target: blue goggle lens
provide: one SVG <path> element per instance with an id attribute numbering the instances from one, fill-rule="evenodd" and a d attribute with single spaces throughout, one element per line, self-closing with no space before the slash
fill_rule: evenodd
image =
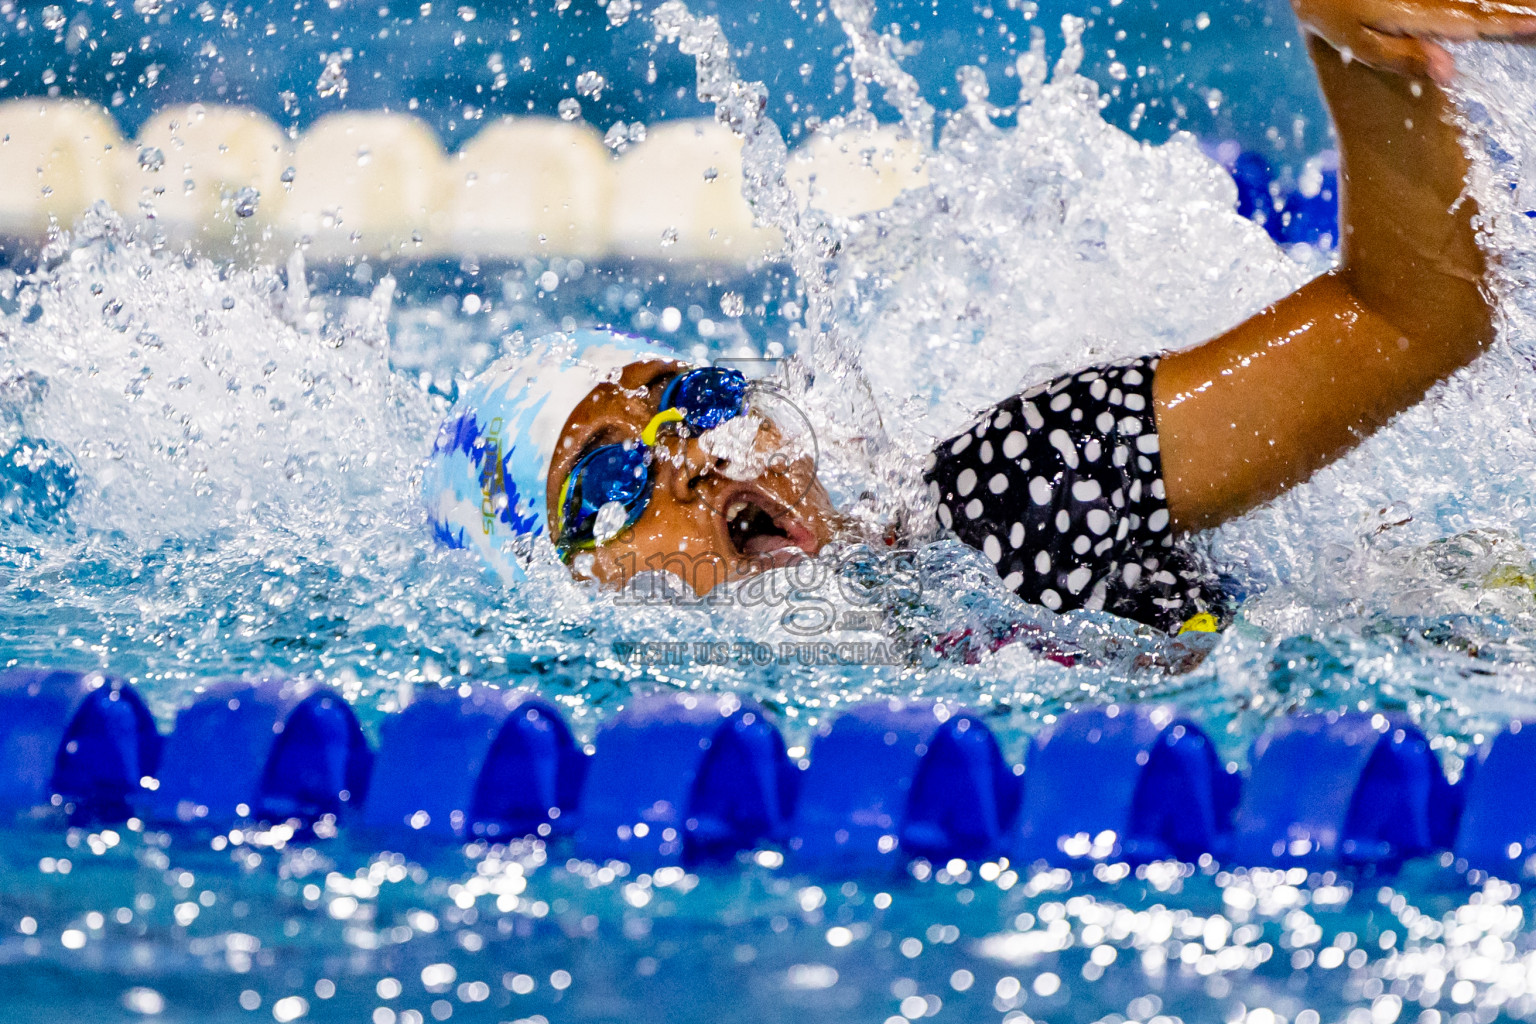
<path id="1" fill-rule="evenodd" d="M 744 375 L 734 369 L 719 367 L 705 367 L 686 372 L 673 379 L 663 392 L 660 405 L 662 411 L 674 408 L 681 410 L 688 427 L 697 432 L 708 431 L 741 414 L 744 408 L 748 384 Z"/>
<path id="2" fill-rule="evenodd" d="M 609 503 L 618 502 L 627 510 L 625 528 L 637 521 L 647 507 L 651 488 L 650 449 L 644 443 L 601 445 L 582 457 L 572 468 L 562 489 L 560 535 L 556 541 L 563 551 L 595 544 L 594 530 L 599 511 Z M 677 409 L 683 413 L 683 423 L 696 432 L 708 431 L 740 415 L 744 411 L 748 386 L 746 379 L 737 369 L 706 367 L 687 371 L 670 381 L 662 394 L 659 410 Z"/>
<path id="3" fill-rule="evenodd" d="M 628 512 L 625 525 L 632 525 L 647 505 L 650 481 L 649 449 L 632 443 L 604 445 L 583 456 L 572 469 L 564 489 L 560 543 L 568 548 L 592 541 L 598 513 L 607 504 L 618 501 Z"/>

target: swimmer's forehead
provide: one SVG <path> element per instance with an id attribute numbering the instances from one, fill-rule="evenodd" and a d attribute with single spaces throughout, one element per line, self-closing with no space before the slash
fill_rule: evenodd
<path id="1" fill-rule="evenodd" d="M 566 468 L 560 465 L 561 457 L 568 452 L 574 440 L 573 433 L 586 425 L 585 420 L 599 410 L 593 401 L 615 397 L 612 392 L 604 389 L 618 388 L 622 392 L 631 392 L 665 378 L 671 378 L 692 368 L 691 364 L 680 360 L 657 357 L 636 359 L 608 374 L 608 379 L 597 382 L 570 413 L 562 429 L 559 449 L 556 454 L 555 476 L 563 476 Z M 637 426 L 644 427 L 644 414 L 631 412 L 626 404 L 616 409 L 605 409 L 605 413 L 617 412 L 636 422 Z"/>
<path id="2" fill-rule="evenodd" d="M 637 359 L 610 373 L 608 379 L 597 382 L 574 410 L 566 425 L 567 430 L 576 423 L 585 406 L 595 398 L 601 395 L 605 387 L 616 387 L 624 391 L 634 391 L 641 387 L 648 386 L 663 378 L 670 378 L 693 368 L 691 364 L 680 360 L 659 357 Z"/>

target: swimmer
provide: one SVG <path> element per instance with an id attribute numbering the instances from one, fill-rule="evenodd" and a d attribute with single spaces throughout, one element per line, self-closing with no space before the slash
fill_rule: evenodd
<path id="1" fill-rule="evenodd" d="M 1219 609 L 1220 595 L 1176 542 L 1179 535 L 1217 525 L 1271 499 L 1343 454 L 1483 351 L 1493 338 L 1494 320 L 1473 225 L 1476 205 L 1464 192 L 1467 164 L 1445 90 L 1456 69 L 1438 41 L 1536 36 L 1536 8 L 1475 0 L 1296 0 L 1296 10 L 1340 139 L 1340 265 L 1225 334 L 1189 349 L 1087 368 L 1033 386 L 981 414 L 969 430 L 938 445 L 923 470 L 942 526 L 984 553 L 1010 591 L 1053 610 L 1102 609 L 1170 631 Z M 690 367 L 640 338 L 613 332 L 581 331 L 542 342 L 524 359 L 494 366 L 469 386 L 437 439 L 427 481 L 434 533 L 445 545 L 476 548 L 505 578 L 520 578 L 539 543 L 551 543 L 576 574 L 618 587 L 641 570 L 665 568 L 701 594 L 723 582 L 816 554 L 837 533 L 837 516 L 807 457 L 765 458 L 785 443 L 778 424 L 755 411 L 751 386 L 731 369 Z M 738 442 L 723 453 L 719 433 L 734 432 Z"/>

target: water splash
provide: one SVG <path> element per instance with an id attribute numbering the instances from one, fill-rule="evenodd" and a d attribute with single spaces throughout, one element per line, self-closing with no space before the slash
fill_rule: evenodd
<path id="1" fill-rule="evenodd" d="M 918 524 L 926 519 L 910 466 L 934 441 L 959 429 L 979 410 L 1030 383 L 1085 362 L 1182 347 L 1211 337 L 1299 286 L 1321 266 L 1291 261 L 1235 213 L 1231 181 L 1183 135 L 1158 148 L 1138 143 L 1102 120 L 1096 86 L 1080 76 L 1081 22 L 1066 18 L 1064 53 L 1048 80 L 1041 35 L 1018 60 L 1019 98 L 1012 108 L 993 107 L 984 75 L 964 67 L 956 74 L 968 104 L 946 124 L 925 158 L 931 186 L 904 194 L 889 210 L 817 225 L 836 241 L 822 265 L 832 303 L 829 330 L 809 320 L 808 335 L 850 367 L 818 378 L 814 387 L 859 390 L 868 382 L 884 426 L 868 475 L 901 500 L 881 511 Z M 1405 706 L 1431 725 L 1466 737 L 1499 713 L 1532 709 L 1532 560 L 1518 542 L 1531 513 L 1506 483 L 1527 479 L 1535 454 L 1526 420 L 1529 357 L 1509 341 L 1335 467 L 1263 509 L 1200 540 L 1247 600 L 1243 625 L 1193 683 L 1217 706 L 1238 704 L 1267 715 L 1298 706 Z M 835 7 L 853 46 L 856 109 L 837 130 L 868 122 L 869 87 L 880 86 L 921 141 L 928 116 L 899 67 L 900 41 L 873 33 L 868 5 L 849 0 Z M 1505 255 L 1505 297 L 1524 296 L 1528 246 L 1492 232 L 1487 243 Z M 1473 182 L 1488 211 L 1502 211 L 1524 194 L 1512 180 Z M 1504 338 L 1531 337 L 1522 312 L 1507 311 Z M 1484 219 L 1531 230 L 1523 208 Z M 1501 139 L 1504 175 L 1525 165 Z M 1468 530 L 1504 529 L 1485 555 L 1486 539 Z M 1522 50 L 1497 58 L 1502 68 L 1527 61 Z M 1485 100 L 1484 104 L 1522 113 L 1533 105 Z M 713 71 L 740 86 L 729 66 L 716 59 Z M 1318 634 L 1316 651 L 1296 647 L 1307 633 Z M 1255 723 L 1233 719 L 1234 733 L 1250 735 Z M 1530 134 L 1519 117 L 1503 131 Z M 997 124 L 999 114 L 1017 118 L 1012 129 Z"/>
<path id="2" fill-rule="evenodd" d="M 699 61 L 701 90 L 745 140 L 745 189 L 760 217 L 781 229 L 806 312 L 794 339 L 805 361 L 790 386 L 814 421 L 826 478 L 869 528 L 904 525 L 909 549 L 845 540 L 821 559 L 694 599 L 656 573 L 614 598 L 547 557 L 513 593 L 491 586 L 470 554 L 427 547 L 415 471 L 451 398 L 451 371 L 477 368 L 521 337 L 488 337 L 430 295 L 435 337 L 465 337 L 460 347 L 417 344 L 422 312 L 398 309 L 389 276 L 367 298 L 310 293 L 302 256 L 285 273 L 229 267 L 160 251 L 99 210 L 51 248 L 41 270 L 0 281 L 0 646 L 6 659 L 111 668 L 143 683 L 162 717 L 209 676 L 277 670 L 321 676 L 376 710 L 399 706 L 415 688 L 472 679 L 535 685 L 564 704 L 582 733 L 638 686 L 729 689 L 764 701 L 799 740 L 849 702 L 883 694 L 955 698 L 985 711 L 1011 740 L 1080 701 L 1175 698 L 1202 716 L 1236 757 L 1266 718 L 1302 706 L 1405 707 L 1457 750 L 1502 715 L 1536 709 L 1532 661 L 1536 568 L 1522 543 L 1532 524 L 1518 487 L 1536 461 L 1522 410 L 1531 408 L 1521 261 L 1510 255 L 1506 339 L 1483 362 L 1314 482 L 1204 541 L 1246 596 L 1239 625 L 1222 637 L 1169 641 L 1104 614 L 1053 615 L 1004 593 L 986 559 L 955 541 L 927 538 L 916 457 L 978 410 L 1027 383 L 1079 363 L 1198 342 L 1297 286 L 1310 274 L 1234 213 L 1232 182 L 1185 136 L 1153 148 L 1104 123 L 1094 85 L 1079 75 L 1080 24 L 1066 20 L 1066 53 L 1049 73 L 1039 33 L 1016 63 L 1019 97 L 1001 108 L 975 73 L 959 71 L 968 104 L 939 127 L 900 69 L 901 41 L 874 32 L 865 7 L 842 2 L 856 105 L 831 131 L 866 131 L 876 90 L 901 110 L 931 182 L 881 211 L 841 220 L 804 206 L 785 182 L 784 136 L 763 114 L 763 87 L 740 81 L 717 25 L 669 2 L 651 16 Z M 1510 125 L 1468 106 L 1488 140 L 1483 195 L 1491 242 L 1517 255 L 1527 225 Z"/>

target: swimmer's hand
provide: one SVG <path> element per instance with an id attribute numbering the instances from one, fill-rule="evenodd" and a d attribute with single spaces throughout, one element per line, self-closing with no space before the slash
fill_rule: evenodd
<path id="1" fill-rule="evenodd" d="M 1304 29 L 1315 34 L 1345 57 L 1378 69 L 1411 77 L 1427 77 L 1444 86 L 1454 77 L 1454 60 L 1438 42 L 1483 39 L 1519 39 L 1536 37 L 1536 0 L 1322 0 L 1291 0 Z"/>

